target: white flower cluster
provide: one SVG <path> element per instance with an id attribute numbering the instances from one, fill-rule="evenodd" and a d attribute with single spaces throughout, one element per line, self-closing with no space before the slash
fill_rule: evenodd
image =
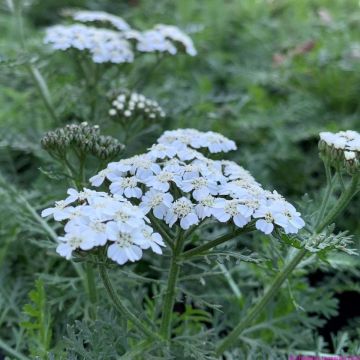
<path id="1" fill-rule="evenodd" d="M 87 251 L 97 247 L 107 247 L 107 257 L 121 265 L 129 261 L 133 262 L 139 260 L 142 256 L 142 250 L 151 248 L 153 252 L 161 255 L 164 244 L 161 235 L 154 232 L 142 210 L 138 207 L 133 205 L 123 197 L 118 195 L 112 196 L 105 193 L 86 189 L 81 192 L 69 188 L 66 200 L 56 202 L 54 207 L 43 210 L 42 217 L 52 215 L 55 221 L 67 221 L 64 229 L 66 234 L 59 238 L 58 253 L 67 259 L 71 258 L 73 252 L 77 250 Z M 74 203 L 79 204 L 74 207 Z"/>
<path id="2" fill-rule="evenodd" d="M 195 56 L 197 53 L 191 38 L 175 26 L 159 24 L 152 29 L 142 32 L 140 32 L 135 30 L 126 32 L 126 37 L 129 39 L 133 39 L 137 40 L 137 50 L 143 52 L 166 52 L 172 55 L 177 54 L 179 48 L 191 56 Z"/>
<path id="3" fill-rule="evenodd" d="M 120 93 L 112 102 L 112 106 L 109 111 L 109 115 L 113 117 L 120 116 L 127 119 L 134 118 L 140 116 L 146 120 L 154 121 L 160 118 L 165 118 L 165 112 L 156 101 L 148 99 L 144 95 L 133 92 L 128 94 L 126 93 Z"/>
<path id="4" fill-rule="evenodd" d="M 71 13 L 72 18 L 76 21 L 83 22 L 95 22 L 108 23 L 120 31 L 125 31 L 130 30 L 130 26 L 120 17 L 102 11 L 98 11 L 78 10 L 80 11 L 75 11 Z"/>
<path id="5" fill-rule="evenodd" d="M 105 28 L 90 27 L 82 24 L 68 25 L 59 25 L 48 28 L 46 32 L 44 42 L 51 45 L 54 50 L 67 50 L 71 48 L 81 51 L 86 50 L 90 52 L 93 61 L 97 63 L 104 63 L 108 62 L 115 63 L 132 62 L 134 57 L 133 52 L 129 40 L 134 40 L 136 43 L 136 49 L 141 52 L 165 52 L 174 55 L 178 50 L 182 51 L 194 57 L 197 53 L 191 38 L 175 26 L 159 24 L 152 29 L 143 32 L 133 29 L 120 17 L 105 12 L 81 10 L 70 13 L 74 20 L 85 23 L 108 23 L 117 30 L 109 30 Z"/>
<path id="6" fill-rule="evenodd" d="M 63 25 L 57 25 L 47 29 L 44 42 L 51 45 L 54 50 L 62 50 L 75 49 L 79 51 L 88 51 L 92 59 L 95 63 L 105 63 L 109 62 L 114 63 L 119 63 L 132 62 L 134 57 L 130 44 L 119 32 L 106 29 L 91 27 L 79 24 L 65 26 Z"/>
<path id="7" fill-rule="evenodd" d="M 207 148 L 209 152 L 213 153 L 224 152 L 228 152 L 232 150 L 237 150 L 235 142 L 229 139 L 218 133 L 210 131 L 206 132 L 202 132 L 195 129 L 178 129 L 180 130 L 165 131 L 164 134 L 156 141 L 160 144 L 170 145 L 173 144 L 176 146 L 182 144 L 190 147 L 196 149 L 203 148 Z"/>
<path id="8" fill-rule="evenodd" d="M 333 149 L 343 154 L 346 161 L 350 161 L 355 160 L 360 158 L 360 135 L 358 132 L 351 130 L 341 131 L 337 133 L 325 132 L 320 132 L 320 138 L 321 142 L 325 143 L 328 147 Z"/>
<path id="9" fill-rule="evenodd" d="M 124 197 L 135 203 L 147 214 L 152 214 L 156 218 L 163 221 L 170 227 L 177 223 L 185 230 L 207 218 L 212 217 L 223 223 L 232 221 L 237 227 L 243 227 L 251 221 L 255 222 L 256 228 L 267 234 L 271 233 L 276 226 L 280 227 L 287 233 L 296 233 L 304 226 L 304 222 L 295 208 L 276 192 L 270 192 L 263 189 L 255 180 L 250 173 L 232 161 L 217 161 L 209 159 L 196 149 L 206 149 L 212 153 L 225 152 L 236 148 L 234 142 L 217 133 L 210 132 L 204 133 L 191 129 L 167 131 L 159 138 L 158 143 L 152 146 L 147 153 L 108 164 L 107 168 L 90 179 L 93 186 L 100 186 L 106 178 L 110 183 L 109 188 L 114 197 L 119 196 Z"/>

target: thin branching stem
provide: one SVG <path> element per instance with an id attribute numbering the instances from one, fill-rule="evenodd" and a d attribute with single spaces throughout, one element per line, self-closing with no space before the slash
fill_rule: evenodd
<path id="1" fill-rule="evenodd" d="M 356 194 L 359 190 L 358 187 L 360 175 L 358 174 L 353 177 L 349 186 L 341 195 L 337 203 L 319 224 L 316 230 L 317 233 L 321 232 L 325 227 L 332 223 L 339 213 L 341 213 L 347 206 L 351 200 Z"/>
<path id="2" fill-rule="evenodd" d="M 190 250 L 186 251 L 182 254 L 182 258 L 187 259 L 188 259 L 195 256 L 201 255 L 207 251 L 223 243 L 233 239 L 239 235 L 242 234 L 250 232 L 254 230 L 254 228 L 251 224 L 250 226 L 245 226 L 244 228 L 238 229 L 229 233 L 212 240 L 202 245 L 196 247 Z"/>
<path id="3" fill-rule="evenodd" d="M 248 313 L 234 329 L 225 339 L 216 350 L 216 354 L 219 356 L 226 350 L 233 345 L 239 336 L 252 322 L 262 311 L 275 294 L 277 293 L 288 276 L 291 273 L 304 257 L 308 251 L 305 249 L 301 249 L 294 257 L 275 278 L 273 282 L 261 299 Z"/>
<path id="4" fill-rule="evenodd" d="M 95 276 L 93 267 L 91 263 L 86 263 L 85 267 L 87 283 L 87 287 L 89 296 L 89 299 L 91 304 L 90 313 L 90 317 L 93 319 L 97 318 L 96 317 L 96 313 L 94 309 L 94 308 L 97 302 L 97 292 L 95 280 Z"/>
<path id="5" fill-rule="evenodd" d="M 151 339 L 158 340 L 158 336 L 155 332 L 148 328 L 139 320 L 137 316 L 130 311 L 123 303 L 116 293 L 113 287 L 106 269 L 105 265 L 101 264 L 100 263 L 99 268 L 101 278 L 107 292 L 115 308 L 119 313 L 120 315 L 125 317 L 129 321 L 139 330 L 145 335 Z"/>
<path id="6" fill-rule="evenodd" d="M 163 311 L 160 329 L 160 334 L 165 340 L 169 340 L 171 336 L 171 322 L 176 293 L 176 286 L 180 271 L 179 257 L 183 249 L 185 239 L 183 231 L 180 232 L 175 242 L 174 250 L 172 250 L 170 267 L 164 302 L 163 307 Z"/>
<path id="7" fill-rule="evenodd" d="M 324 162 L 327 184 L 325 191 L 325 195 L 323 197 L 319 212 L 318 214 L 316 226 L 317 226 L 323 217 L 327 207 L 328 203 L 329 200 L 333 190 L 335 181 L 335 175 L 334 178 L 332 177 L 330 164 L 328 162 Z"/>
<path id="8" fill-rule="evenodd" d="M 216 350 L 216 354 L 219 356 L 236 342 L 240 335 L 262 312 L 262 311 L 273 297 L 277 294 L 283 284 L 288 278 L 297 265 L 298 265 L 309 252 L 304 248 L 297 251 L 295 255 L 275 278 L 260 300 L 237 325 L 233 330 L 219 345 Z M 356 194 L 359 181 L 359 175 L 355 175 L 352 179 L 350 186 L 343 192 L 335 206 L 332 209 L 325 217 L 316 228 L 313 236 L 315 237 L 324 230 L 326 226 L 333 222 L 336 217 L 344 210 L 351 200 L 354 195 Z"/>

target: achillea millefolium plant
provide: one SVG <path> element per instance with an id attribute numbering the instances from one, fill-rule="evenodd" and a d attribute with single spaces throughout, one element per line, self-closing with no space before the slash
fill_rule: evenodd
<path id="1" fill-rule="evenodd" d="M 37 104 L 49 120 L 47 127 L 35 130 L 31 139 L 6 134 L 1 144 L 1 158 L 0 195 L 2 212 L 0 254 L 1 275 L 0 306 L 0 352 L 17 359 L 286 359 L 291 354 L 359 354 L 357 319 L 328 340 L 322 337 L 324 324 L 340 312 L 336 293 L 357 288 L 354 278 L 359 275 L 357 245 L 343 216 L 353 213 L 360 187 L 360 135 L 356 128 L 331 131 L 325 126 L 316 130 L 316 140 L 301 145 L 312 154 L 319 153 L 319 157 L 285 154 L 291 138 L 296 142 L 301 134 L 286 137 L 275 121 L 272 125 L 254 122 L 234 124 L 234 114 L 249 102 L 255 101 L 259 118 L 273 111 L 258 83 L 269 83 L 265 75 L 253 80 L 251 94 L 253 100 L 218 94 L 194 103 L 197 95 L 182 86 L 190 73 L 206 89 L 208 84 L 202 73 L 204 61 L 216 74 L 213 79 L 215 86 L 232 87 L 231 64 L 226 64 L 223 74 L 216 73 L 216 66 L 201 53 L 211 46 L 218 46 L 228 55 L 227 44 L 215 37 L 198 45 L 197 39 L 205 29 L 193 24 L 183 29 L 149 18 L 150 26 L 143 26 L 141 13 L 130 17 L 136 28 L 121 17 L 102 11 L 65 9 L 61 22 L 44 28 L 37 45 L 51 66 L 64 63 L 60 92 L 72 105 L 56 100 L 41 64 L 29 56 L 23 25 L 22 3 L 9 1 L 8 6 L 18 30 L 17 40 L 22 53 L 17 62 L 5 61 L 10 70 L 21 66 L 28 74 Z M 315 165 L 323 162 L 323 173 L 318 169 L 316 181 L 325 183 L 315 191 L 302 197 L 291 183 L 285 192 L 267 180 L 277 177 L 279 184 L 305 177 L 307 164 Z M 286 50 L 274 57 L 277 66 L 284 66 L 315 46 L 309 45 Z M 215 21 L 219 3 L 213 0 L 206 10 L 220 39 L 227 34 Z M 285 161 L 293 157 L 302 160 L 279 173 L 273 162 L 277 155 Z M 242 9 L 245 13 L 260 11 L 256 4 L 245 3 Z M 177 63 L 184 79 L 168 70 Z M 323 25 L 330 26 L 328 14 L 321 9 Z M 235 22 L 235 8 L 224 15 Z M 17 153 L 31 169 L 20 167 Z M 164 11 L 171 13 L 172 4 L 165 2 Z M 255 176 L 256 169 L 268 163 L 267 168 Z M 313 275 L 320 272 L 324 279 L 316 282 Z M 256 114 L 251 107 L 248 119 L 254 119 Z M 207 114 L 205 119 L 192 118 L 200 113 Z M 214 120 L 221 115 L 220 121 L 212 126 Z M 182 68 L 182 61 L 192 61 Z M 244 40 L 244 51 L 249 51 Z"/>

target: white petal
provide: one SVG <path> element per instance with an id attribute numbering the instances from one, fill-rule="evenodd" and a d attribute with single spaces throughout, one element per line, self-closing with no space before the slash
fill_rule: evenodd
<path id="1" fill-rule="evenodd" d="M 65 243 L 63 244 L 59 244 L 56 249 L 56 251 L 60 256 L 65 257 L 68 261 L 71 257 L 73 249 L 67 244 Z"/>
<path id="2" fill-rule="evenodd" d="M 53 214 L 55 209 L 53 208 L 46 208 L 48 209 L 44 209 L 41 213 L 41 216 L 44 217 L 46 217 Z"/>
<path id="3" fill-rule="evenodd" d="M 263 219 L 260 219 L 256 221 L 256 228 L 266 234 L 270 234 L 273 231 L 274 227 L 272 223 L 269 223 Z"/>

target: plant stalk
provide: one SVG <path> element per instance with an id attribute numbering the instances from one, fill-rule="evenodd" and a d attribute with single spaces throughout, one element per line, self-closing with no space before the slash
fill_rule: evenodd
<path id="1" fill-rule="evenodd" d="M 247 315 L 233 330 L 225 339 L 216 350 L 217 357 L 219 356 L 235 342 L 240 334 L 242 333 L 262 311 L 275 294 L 278 292 L 284 282 L 295 268 L 301 261 L 307 253 L 307 249 L 301 249 L 294 257 L 285 267 L 275 278 L 272 284 L 265 293 L 261 299 L 250 311 Z"/>
<path id="2" fill-rule="evenodd" d="M 324 197 L 323 198 L 319 212 L 317 219 L 317 226 L 323 217 L 327 206 L 327 205 L 333 189 L 334 179 L 332 179 L 331 172 L 331 168 L 329 164 L 325 162 L 324 164 L 326 176 L 327 184 Z"/>
<path id="3" fill-rule="evenodd" d="M 219 237 L 204 244 L 196 247 L 190 250 L 186 251 L 182 254 L 182 258 L 188 259 L 188 258 L 203 254 L 204 252 L 217 246 L 227 241 L 232 239 L 241 234 L 247 233 L 253 231 L 253 226 L 246 227 L 245 225 L 245 227 Z"/>
<path id="4" fill-rule="evenodd" d="M 221 343 L 216 350 L 217 356 L 220 356 L 226 350 L 232 346 L 239 336 L 252 322 L 256 317 L 260 315 L 262 311 L 273 297 L 275 296 L 280 289 L 282 285 L 296 267 L 302 260 L 308 251 L 304 248 L 297 251 L 297 253 L 292 259 L 275 278 L 270 287 L 265 292 L 261 299 L 250 311 L 246 316 Z M 330 224 L 346 207 L 352 198 L 356 193 L 359 180 L 359 175 L 353 176 L 353 178 L 349 187 L 341 195 L 337 203 L 316 228 L 314 232 L 314 236 L 322 232 L 326 226 Z M 329 198 L 326 193 L 326 199 L 322 205 L 326 208 Z"/>
<path id="5" fill-rule="evenodd" d="M 350 185 L 341 195 L 336 205 L 330 211 L 320 223 L 317 227 L 316 232 L 316 233 L 320 233 L 326 226 L 333 222 L 333 221 L 338 215 L 340 213 L 346 208 L 348 204 L 358 191 L 357 187 L 359 182 L 360 174 L 359 176 L 358 174 L 353 177 Z"/>
<path id="6" fill-rule="evenodd" d="M 122 302 L 115 292 L 115 291 L 112 285 L 105 266 L 102 264 L 99 265 L 100 275 L 106 290 L 115 308 L 121 316 L 125 317 L 129 321 L 139 330 L 145 335 L 150 338 L 154 340 L 158 340 L 159 339 L 155 332 L 154 332 L 148 328 L 139 320 L 137 316 L 132 313 Z"/>
<path id="7" fill-rule="evenodd" d="M 182 252 L 184 239 L 183 238 L 183 234 L 182 231 L 176 240 L 175 247 L 171 255 L 171 260 L 167 285 L 165 297 L 163 307 L 163 311 L 161 324 L 160 329 L 160 334 L 165 340 L 170 340 L 171 334 L 171 321 L 173 309 L 175 301 L 176 291 L 176 286 L 179 274 L 180 273 L 179 256 Z"/>
<path id="8" fill-rule="evenodd" d="M 94 270 L 91 263 L 89 262 L 85 265 L 87 284 L 87 288 L 91 305 L 90 313 L 90 317 L 93 319 L 97 318 L 96 317 L 96 313 L 94 308 L 96 304 L 97 300 L 97 292 L 96 287 Z"/>

